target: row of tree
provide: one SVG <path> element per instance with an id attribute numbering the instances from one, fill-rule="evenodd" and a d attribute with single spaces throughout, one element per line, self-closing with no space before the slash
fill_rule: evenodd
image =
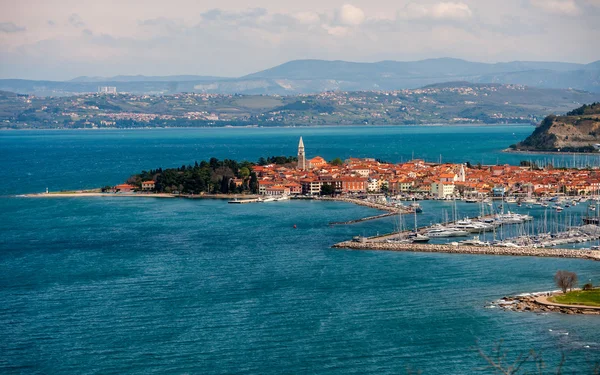
<path id="1" fill-rule="evenodd" d="M 160 168 L 139 173 L 130 177 L 126 182 L 141 189 L 142 182 L 151 180 L 155 182 L 155 192 L 191 194 L 212 193 L 240 193 L 245 192 L 258 193 L 258 177 L 252 170 L 254 165 L 261 164 L 262 160 L 257 163 L 246 161 L 239 162 L 229 159 L 220 160 L 212 157 L 209 161 L 196 162 L 192 165 L 183 165 L 177 168 L 164 169 Z M 267 159 L 270 163 L 284 164 L 294 162 L 295 157 L 275 156 Z"/>

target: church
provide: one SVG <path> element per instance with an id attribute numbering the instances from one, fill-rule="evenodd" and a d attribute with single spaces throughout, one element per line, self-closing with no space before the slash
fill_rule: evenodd
<path id="1" fill-rule="evenodd" d="M 307 161 L 306 158 L 305 148 L 302 137 L 300 137 L 298 148 L 298 161 L 297 168 L 304 171 L 305 170 L 323 167 L 323 166 L 327 165 L 327 161 L 323 158 L 319 156 L 317 156 Z"/>

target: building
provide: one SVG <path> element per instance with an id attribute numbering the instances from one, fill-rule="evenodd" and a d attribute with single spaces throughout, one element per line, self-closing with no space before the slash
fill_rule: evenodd
<path id="1" fill-rule="evenodd" d="M 279 185 L 272 185 L 274 186 L 267 187 L 265 190 L 265 195 L 270 196 L 276 196 L 289 195 L 291 190 L 287 187 Z"/>
<path id="2" fill-rule="evenodd" d="M 455 187 L 454 183 L 438 181 L 432 183 L 430 189 L 430 193 L 435 197 L 440 199 L 444 199 L 447 197 L 454 195 Z"/>
<path id="3" fill-rule="evenodd" d="M 135 186 L 128 184 L 121 184 L 114 187 L 114 191 L 117 192 L 126 193 L 133 192 L 135 188 Z"/>
<path id="4" fill-rule="evenodd" d="M 114 86 L 99 86 L 98 89 L 98 93 L 103 94 L 117 94 L 117 88 Z"/>
<path id="5" fill-rule="evenodd" d="M 305 149 L 302 137 L 300 137 L 298 148 L 298 169 L 301 170 L 306 170 L 306 160 Z"/>
<path id="6" fill-rule="evenodd" d="M 323 182 L 316 179 L 307 178 L 300 181 L 300 182 L 302 186 L 302 193 L 308 195 L 319 195 L 321 192 L 321 187 L 323 183 Z"/>
<path id="7" fill-rule="evenodd" d="M 145 191 L 151 191 L 155 189 L 155 182 L 152 180 L 148 180 L 150 181 L 146 181 L 142 182 L 142 190 Z"/>
<path id="8" fill-rule="evenodd" d="M 326 160 L 319 156 L 317 156 L 309 160 L 308 165 L 308 167 L 309 169 L 320 168 L 326 165 L 328 165 L 327 164 Z"/>

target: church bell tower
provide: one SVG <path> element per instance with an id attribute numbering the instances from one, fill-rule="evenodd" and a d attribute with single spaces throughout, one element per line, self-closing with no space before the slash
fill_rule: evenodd
<path id="1" fill-rule="evenodd" d="M 303 140 L 301 136 L 300 138 L 298 148 L 298 169 L 303 170 L 307 169 L 306 168 L 306 161 L 305 150 Z"/>

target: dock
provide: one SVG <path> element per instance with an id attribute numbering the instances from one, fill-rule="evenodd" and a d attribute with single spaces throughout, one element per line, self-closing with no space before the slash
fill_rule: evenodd
<path id="1" fill-rule="evenodd" d="M 365 242 L 345 241 L 331 246 L 335 248 L 361 250 L 386 251 L 409 252 L 441 253 L 458 254 L 481 255 L 512 256 L 546 257 L 561 258 L 573 258 L 600 261 L 600 251 L 596 250 L 570 249 L 537 248 L 529 247 L 512 248 L 510 247 L 486 246 L 484 247 L 474 246 L 436 245 L 430 244 L 413 244 L 378 242 Z"/>
<path id="2" fill-rule="evenodd" d="M 252 198 L 248 199 L 239 199 L 229 200 L 228 203 L 231 204 L 240 204 L 255 203 L 259 202 L 259 199 L 257 198 Z"/>
<path id="3" fill-rule="evenodd" d="M 329 225 L 345 225 L 358 223 L 387 217 L 396 215 L 399 213 L 395 212 L 389 212 L 382 214 L 353 220 L 341 222 L 330 222 Z"/>

